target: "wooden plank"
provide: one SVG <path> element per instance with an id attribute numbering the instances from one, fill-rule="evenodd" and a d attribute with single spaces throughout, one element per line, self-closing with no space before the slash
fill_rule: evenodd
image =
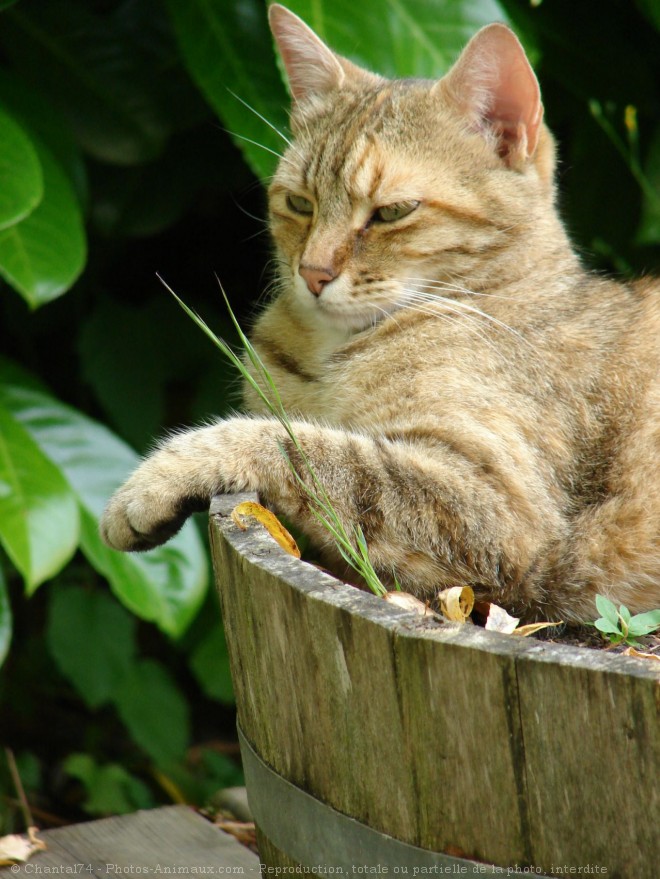
<path id="1" fill-rule="evenodd" d="M 35 855 L 24 865 L 0 869 L 0 877 L 32 877 L 41 874 L 117 877 L 198 873 L 244 875 L 259 874 L 259 858 L 231 837 L 214 826 L 187 806 L 172 806 L 50 830 L 40 834 L 48 846 L 48 850 Z"/>
<path id="2" fill-rule="evenodd" d="M 338 809 L 380 828 L 394 821 L 414 834 L 417 812 L 413 780 L 402 765 L 383 775 L 382 749 L 400 749 L 402 729 L 397 703 L 396 671 L 388 644 L 390 633 L 386 627 L 373 625 L 373 620 L 350 613 L 355 601 L 372 603 L 371 615 L 387 620 L 390 616 L 382 601 L 339 584 L 327 575 L 307 565 L 294 565 L 293 575 L 301 578 L 294 589 L 280 575 L 292 574 L 287 555 L 272 555 L 269 536 L 253 548 L 257 555 L 276 567 L 276 575 L 266 568 L 246 569 L 245 558 L 229 549 L 223 560 L 227 571 L 222 597 L 228 646 L 234 671 L 239 722 L 266 762 L 297 785 L 314 791 Z M 347 772 L 351 774 L 360 766 L 360 784 L 347 784 Z M 383 798 L 375 803 L 368 791 L 375 786 L 381 787 Z M 319 586 L 323 595 L 329 594 L 337 603 L 330 603 L 317 594 Z M 217 553 L 227 546 L 213 538 Z M 320 759 L 308 760 L 311 749 Z M 249 531 L 247 539 L 253 541 L 256 532 Z M 367 702 L 372 707 L 368 713 L 362 709 Z"/>
<path id="3" fill-rule="evenodd" d="M 459 849 L 465 857 L 499 864 L 532 862 L 529 825 L 525 801 L 521 794 L 525 784 L 525 766 L 522 756 L 522 735 L 515 682 L 515 654 L 484 649 L 474 644 L 474 634 L 461 627 L 442 632 L 443 639 L 423 637 L 418 633 L 400 634 L 396 643 L 401 701 L 406 719 L 403 761 L 414 775 L 420 815 L 420 836 L 418 844 L 439 851 Z"/>
<path id="4" fill-rule="evenodd" d="M 407 843 L 441 851 L 457 846 L 466 856 L 509 866 L 528 865 L 547 873 L 566 865 L 599 867 L 622 879 L 657 879 L 650 865 L 657 846 L 658 710 L 658 674 L 653 664 L 595 651 L 506 637 L 471 627 L 420 626 L 419 619 L 285 555 L 259 526 L 240 533 L 226 516 L 245 496 L 215 499 L 211 530 L 240 721 L 244 732 L 262 758 L 277 772 L 339 811 Z M 619 795 L 626 819 L 617 821 Z M 607 780 L 617 778 L 614 791 Z"/>
<path id="5" fill-rule="evenodd" d="M 660 870 L 660 743 L 658 715 L 660 704 L 660 682 L 616 667 L 576 665 L 565 662 L 561 652 L 551 648 L 532 661 L 519 661 L 518 670 L 528 782 L 531 831 L 534 841 L 535 864 L 607 865 L 609 875 L 656 878 Z"/>

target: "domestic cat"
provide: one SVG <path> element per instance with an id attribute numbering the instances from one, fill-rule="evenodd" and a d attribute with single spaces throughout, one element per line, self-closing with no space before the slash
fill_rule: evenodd
<path id="1" fill-rule="evenodd" d="M 438 81 L 384 79 L 335 54 L 297 17 L 280 5 L 270 6 L 270 24 L 288 75 L 292 95 L 291 140 L 269 188 L 270 225 L 278 264 L 279 292 L 255 323 L 251 340 L 274 378 L 301 446 L 349 532 L 360 526 L 379 576 L 425 598 L 450 585 L 472 584 L 476 593 L 527 619 L 594 620 L 597 592 L 638 612 L 660 606 L 660 382 L 659 378 L 660 284 L 651 280 L 617 283 L 584 271 L 567 237 L 555 205 L 553 137 L 546 128 L 537 80 L 515 35 L 501 23 L 478 31 L 448 74 Z M 294 446 L 277 420 L 263 413 L 258 396 L 248 389 L 245 400 L 250 413 L 167 438 L 111 499 L 100 525 L 107 544 L 124 551 L 147 549 L 171 537 L 191 511 L 205 508 L 215 493 L 253 489 L 339 563 L 339 558 L 284 455 L 310 480 Z"/>

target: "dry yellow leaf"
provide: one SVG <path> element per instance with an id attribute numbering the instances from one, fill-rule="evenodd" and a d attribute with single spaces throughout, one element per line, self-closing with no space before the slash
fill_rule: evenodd
<path id="1" fill-rule="evenodd" d="M 243 522 L 241 517 L 248 517 L 253 518 L 263 525 L 276 542 L 288 553 L 297 558 L 301 557 L 300 551 L 294 539 L 272 512 L 256 502 L 247 501 L 237 505 L 232 511 L 231 516 L 233 522 L 242 530 L 246 530 L 247 526 Z"/>
<path id="2" fill-rule="evenodd" d="M 0 866 L 10 866 L 17 863 L 26 861 L 35 853 L 39 851 L 44 851 L 47 847 L 45 842 L 37 837 L 37 828 L 31 826 L 28 830 L 27 837 L 19 835 L 10 835 L 0 838 Z"/>
<path id="3" fill-rule="evenodd" d="M 426 604 L 410 594 L 399 591 L 393 591 L 387 593 L 383 596 L 384 600 L 391 604 L 411 612 L 415 612 L 423 616 L 432 615 L 432 612 Z"/>
<path id="4" fill-rule="evenodd" d="M 437 598 L 443 615 L 447 620 L 465 623 L 471 613 L 474 605 L 474 592 L 470 586 L 464 586 L 462 587 L 452 587 L 439 592 Z"/>
<path id="5" fill-rule="evenodd" d="M 513 631 L 512 634 L 524 637 L 535 633 L 547 627 L 554 627 L 562 625 L 561 621 L 557 622 L 541 622 L 528 624 L 520 626 Z"/>
<path id="6" fill-rule="evenodd" d="M 660 662 L 660 655 L 652 653 L 645 652 L 641 652 L 637 650 L 633 647 L 628 647 L 624 652 L 623 650 L 623 655 L 630 656 L 638 658 L 655 660 Z"/>

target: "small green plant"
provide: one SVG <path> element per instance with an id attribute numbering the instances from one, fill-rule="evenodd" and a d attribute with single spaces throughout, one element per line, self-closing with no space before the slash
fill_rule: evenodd
<path id="1" fill-rule="evenodd" d="M 632 615 L 626 606 L 620 605 L 618 610 L 613 602 L 601 595 L 596 595 L 596 605 L 601 617 L 595 621 L 594 625 L 613 644 L 623 644 L 633 646 L 639 645 L 639 638 L 660 629 L 660 609 L 640 614 Z"/>

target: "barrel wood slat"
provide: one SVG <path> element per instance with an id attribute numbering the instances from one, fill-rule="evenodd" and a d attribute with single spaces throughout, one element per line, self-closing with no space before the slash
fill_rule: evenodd
<path id="1" fill-rule="evenodd" d="M 211 512 L 211 539 L 238 708 L 238 720 L 244 735 L 262 760 L 278 774 L 336 810 L 410 845 L 504 866 L 529 865 L 548 874 L 557 866 L 596 867 L 622 879 L 656 879 L 660 850 L 658 783 L 658 739 L 659 679 L 656 664 L 595 651 L 497 635 L 480 629 L 426 623 L 285 554 L 259 525 L 241 532 L 228 517 L 232 508 L 248 496 L 216 497 Z M 270 866 L 289 866 L 293 860 L 273 840 L 263 840 L 261 857 Z"/>

